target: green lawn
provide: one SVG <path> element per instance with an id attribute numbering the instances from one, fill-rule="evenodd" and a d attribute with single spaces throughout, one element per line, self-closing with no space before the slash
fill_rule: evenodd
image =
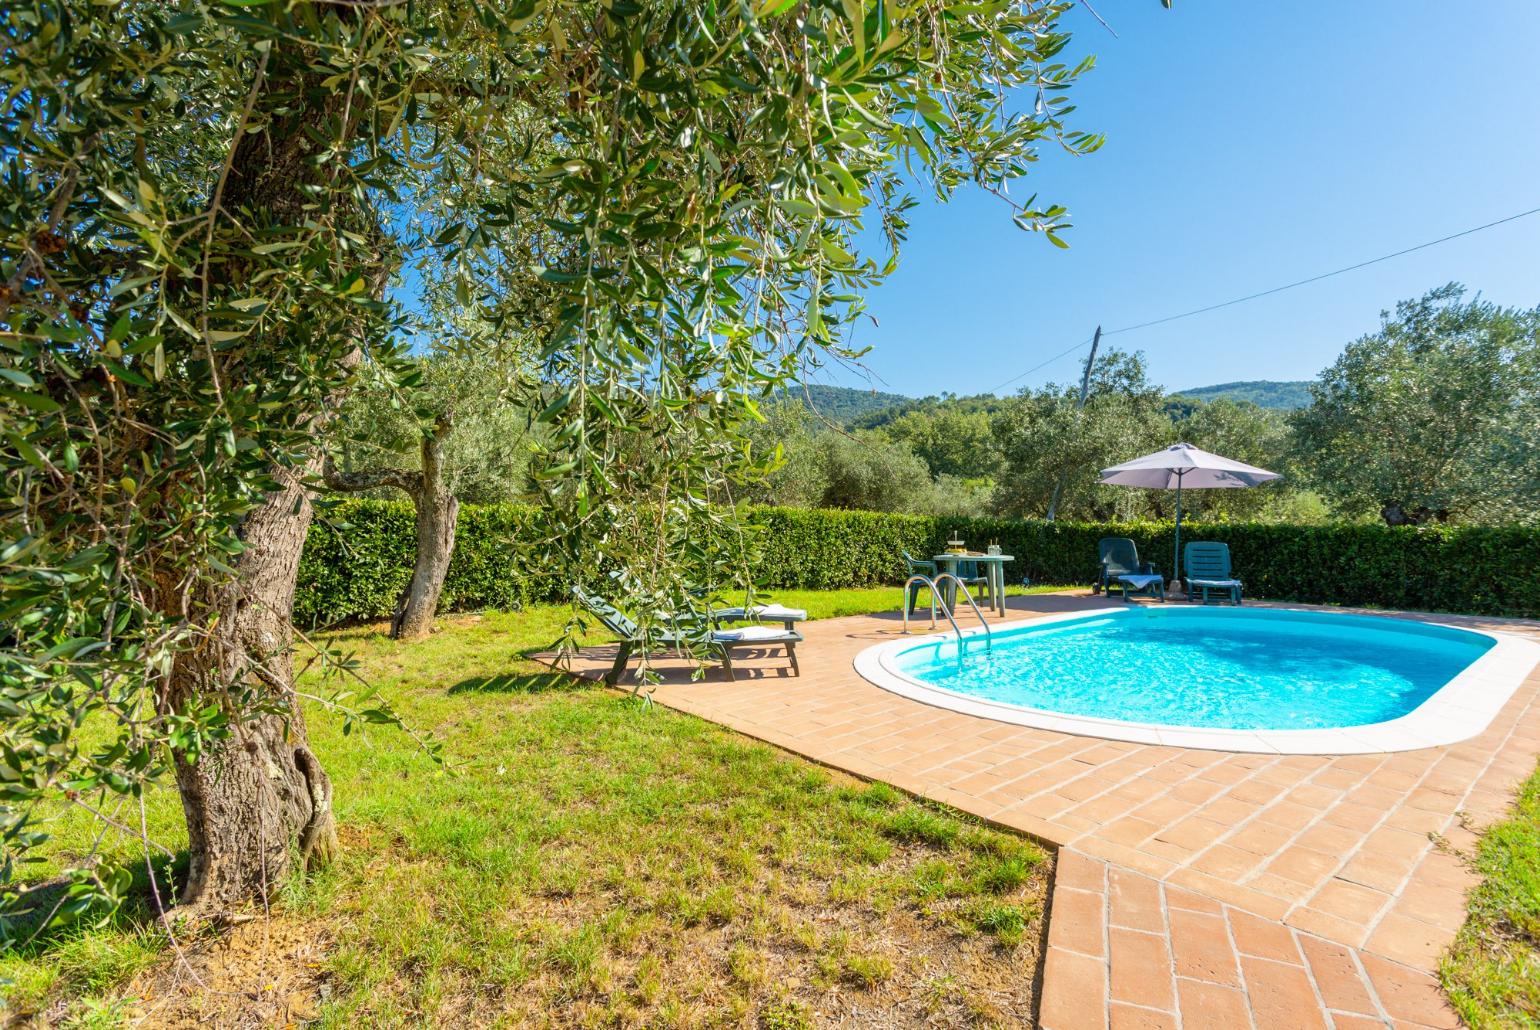
<path id="1" fill-rule="evenodd" d="M 366 627 L 333 634 L 412 724 L 445 740 L 451 771 L 440 771 L 399 732 L 374 728 L 365 742 L 343 738 L 335 718 L 309 711 L 311 738 L 333 777 L 344 851 L 327 872 L 289 888 L 272 919 L 238 926 L 199 968 L 206 990 L 182 977 L 172 1009 L 160 1008 L 177 971 L 141 902 L 102 925 L 58 933 L 0 961 L 11 1010 L 108 1027 L 148 1012 L 150 1023 L 278 1004 L 271 1021 L 315 1017 L 317 1025 L 806 1026 L 859 1011 L 864 1023 L 1014 1026 L 1027 1022 L 1050 857 L 1032 843 L 879 785 L 866 785 L 696 719 L 578 683 L 524 657 L 556 637 L 567 610 L 543 607 L 521 613 L 449 617 L 428 641 L 403 646 Z M 868 591 L 778 592 L 774 598 L 822 617 L 896 606 L 897 588 Z M 174 848 L 182 842 L 175 797 L 160 790 L 146 806 L 151 829 Z M 56 854 L 85 846 L 86 824 L 67 813 L 54 825 Z M 115 857 L 133 858 L 132 842 L 118 842 Z"/>
<path id="2" fill-rule="evenodd" d="M 1459 1013 L 1471 1027 L 1540 1027 L 1540 772 L 1536 772 L 1521 789 L 1513 816 L 1485 832 L 1478 846 L 1474 865 L 1484 879 L 1469 900 L 1469 917 L 1441 968 L 1443 983 Z"/>

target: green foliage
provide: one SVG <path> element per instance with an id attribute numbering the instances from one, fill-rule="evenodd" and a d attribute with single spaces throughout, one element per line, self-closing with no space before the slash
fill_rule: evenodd
<path id="1" fill-rule="evenodd" d="M 1174 516 L 1174 495 L 1097 485 L 1100 469 L 1178 440 L 1286 474 L 1284 480 L 1263 490 L 1189 492 L 1183 500 L 1187 514 L 1216 521 L 1257 520 L 1312 523 L 1324 520 L 1321 503 L 1293 474 L 1292 436 L 1284 414 L 1244 401 L 1202 401 L 1164 395 L 1147 377 L 1142 356 L 1113 349 L 1103 353 L 1094 368 L 1085 409 L 1078 409 L 1079 382 L 1045 387 L 1009 398 L 940 396 L 914 400 L 859 416 L 842 429 L 814 416 L 797 401 L 773 404 L 750 433 L 758 453 L 770 458 L 780 446 L 785 462 L 746 497 L 753 502 L 792 507 L 832 507 L 931 515 L 1044 517 L 1057 493 L 1056 517 L 1089 520 L 1159 518 Z"/>
<path id="2" fill-rule="evenodd" d="M 1139 515 L 1151 503 L 1160 503 L 1158 495 L 1097 485 L 1101 469 L 1173 442 L 1173 426 L 1163 407 L 1161 391 L 1147 377 L 1142 355 L 1111 350 L 1097 358 L 1083 409 L 1078 406 L 1079 384 L 1051 385 L 1022 395 L 995 414 L 993 430 L 1004 462 L 993 511 L 1014 517 L 1044 517 L 1053 506 L 1057 517 L 1106 519 Z"/>
<path id="3" fill-rule="evenodd" d="M 748 492 L 746 499 L 756 503 L 805 508 L 829 508 L 934 514 L 977 512 L 986 509 L 993 483 L 987 479 L 962 479 L 948 474 L 932 478 L 932 470 L 907 442 L 892 439 L 884 432 L 829 429 L 801 404 L 793 401 L 773 404 L 765 410 L 765 419 L 750 430 L 751 447 L 768 462 L 780 453 L 782 462 Z"/>
<path id="4" fill-rule="evenodd" d="M 1393 527 L 1353 523 L 1310 525 L 1236 523 L 1184 523 L 1184 540 L 1219 540 L 1231 546 L 1236 571 L 1251 596 L 1316 603 L 1540 618 L 1540 531 L 1522 527 Z M 1016 559 L 1006 566 L 1007 583 L 1091 584 L 1097 577 L 1097 540 L 1108 535 L 1134 538 L 1142 556 L 1168 576 L 1172 573 L 1173 526 L 1170 522 L 1099 523 L 903 515 L 856 511 L 756 508 L 746 516 L 759 530 L 761 552 L 752 574 L 764 589 L 829 589 L 901 584 L 905 576 L 903 549 L 921 558 L 938 552 L 954 531 L 975 548 L 996 540 Z M 409 504 L 353 500 L 337 509 L 353 528 L 341 534 L 322 524 L 313 528 L 303 567 L 296 608 L 308 624 L 385 617 L 408 573 L 401 558 L 413 545 Z M 459 546 L 446 586 L 446 611 L 512 607 L 531 601 L 562 598 L 566 587 L 558 564 L 536 562 L 513 540 L 534 523 L 534 511 L 516 506 L 462 507 Z"/>
<path id="5" fill-rule="evenodd" d="M 1381 330 L 1353 342 L 1312 388 L 1313 404 L 1293 416 L 1301 463 L 1335 510 L 1346 517 L 1380 516 L 1389 524 L 1437 521 L 1536 522 L 1540 508 L 1540 310 L 1507 309 L 1478 299 L 1465 302 L 1463 286 L 1449 284 L 1383 313 Z"/>
<path id="6" fill-rule="evenodd" d="M 989 412 L 982 410 L 966 410 L 957 407 L 941 406 L 931 409 L 916 409 L 897 417 L 884 428 L 884 435 L 908 446 L 935 475 L 965 478 L 991 478 L 999 472 L 999 458 Z"/>
<path id="7" fill-rule="evenodd" d="M 134 796 L 176 756 L 191 762 L 215 746 L 223 763 L 258 760 L 230 744 L 230 722 L 260 714 L 301 723 L 289 681 L 288 547 L 251 546 L 254 515 L 304 527 L 299 482 L 315 472 L 316 437 L 364 363 L 395 364 L 414 325 L 381 296 L 403 262 L 414 262 L 439 320 L 450 297 L 474 328 L 466 350 L 533 349 L 520 403 L 541 425 L 531 475 L 542 496 L 532 533 L 513 537 L 565 579 L 616 566 L 640 599 L 643 630 L 692 602 L 684 578 L 741 579 L 749 550 L 730 505 L 711 504 L 755 471 L 740 438 L 757 405 L 797 371 L 835 355 L 865 290 L 894 269 L 916 181 L 943 199 L 969 183 L 999 194 L 1026 175 L 1042 142 L 1089 154 L 1102 138 L 1067 127 L 1068 89 L 1091 64 L 1063 65 L 1057 20 L 1070 5 L 944 0 L 916 7 L 826 0 L 802 4 L 429 2 L 320 4 L 39 1 L 10 4 L 1 23 L 6 189 L 0 212 L 0 464 L 7 509 L 0 602 L 6 776 L 0 799 L 0 908 L 14 907 L 13 866 L 47 835 L 33 815 L 70 791 L 108 808 Z M 1062 246 L 1063 207 L 1006 204 L 1015 223 Z M 229 839 L 258 832 L 259 819 L 231 815 Z M 101 747 L 76 732 L 87 723 L 115 728 Z M 103 898 L 114 890 L 83 855 L 80 865 Z"/>
<path id="8" fill-rule="evenodd" d="M 1222 400 L 1251 403 L 1261 408 L 1280 411 L 1290 411 L 1308 406 L 1311 402 L 1310 381 L 1271 381 L 1263 380 L 1232 382 L 1177 391 L 1172 398 L 1204 402 Z"/>
<path id="9" fill-rule="evenodd" d="M 980 413 L 991 414 L 1009 402 L 1009 399 L 997 398 L 991 394 L 961 396 L 948 392 L 919 399 L 904 399 L 902 403 L 861 416 L 852 423 L 852 428 L 884 429 L 904 416 L 912 413 L 931 414 L 948 411 L 970 414 Z"/>
<path id="10" fill-rule="evenodd" d="M 312 526 L 301 563 L 294 615 L 295 624 L 305 627 L 388 617 L 394 610 L 398 596 L 410 578 L 415 547 L 414 514 L 410 502 L 357 499 L 335 504 Z M 554 599 L 564 595 L 564 588 L 553 580 L 553 566 L 534 566 L 530 556 L 538 552 L 529 545 L 538 537 L 536 514 L 533 508 L 511 505 L 461 505 L 455 549 L 440 602 L 441 611 L 516 610 L 533 598 Z"/>

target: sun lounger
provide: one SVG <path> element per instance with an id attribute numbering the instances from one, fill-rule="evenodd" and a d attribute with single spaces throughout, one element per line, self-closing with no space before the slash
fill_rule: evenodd
<path id="1" fill-rule="evenodd" d="M 1135 542 L 1128 538 L 1104 538 L 1099 541 L 1098 546 L 1101 567 L 1098 585 L 1100 591 L 1108 595 L 1115 584 L 1126 602 L 1131 592 L 1152 595 L 1164 602 L 1164 581 L 1155 566 L 1148 562 L 1140 562 Z"/>
<path id="2" fill-rule="evenodd" d="M 740 649 L 781 645 L 785 647 L 794 674 L 801 675 L 795 648 L 804 638 L 794 630 L 760 626 L 724 630 L 712 630 L 706 643 L 709 649 L 718 655 L 729 680 L 735 679 L 732 661 L 733 652 Z M 590 594 L 574 586 L 572 592 L 574 597 L 620 639 L 618 654 L 610 671 L 605 677 L 606 685 L 615 686 L 624 674 L 629 659 L 642 645 L 640 630 L 636 623 L 608 601 Z M 700 636 L 672 629 L 654 631 L 650 643 L 683 650 L 697 643 Z"/>
<path id="3" fill-rule="evenodd" d="M 1230 552 L 1226 544 L 1219 542 L 1199 542 L 1189 542 L 1183 549 L 1183 580 L 1188 599 L 1207 603 L 1211 591 L 1227 596 L 1235 606 L 1242 604 L 1243 581 L 1232 576 Z"/>

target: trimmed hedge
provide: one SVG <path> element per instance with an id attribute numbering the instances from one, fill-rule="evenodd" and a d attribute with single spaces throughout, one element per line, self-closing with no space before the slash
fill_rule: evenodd
<path id="1" fill-rule="evenodd" d="M 411 503 L 352 499 L 335 504 L 312 525 L 301 560 L 295 604 L 295 623 L 312 626 L 390 617 L 398 596 L 408 583 L 415 558 L 414 512 Z M 440 611 L 514 610 L 531 601 L 547 599 L 553 591 L 536 585 L 544 578 L 516 553 L 513 542 L 530 531 L 534 509 L 509 505 L 481 506 L 461 505 L 455 547 L 440 604 Z"/>
<path id="2" fill-rule="evenodd" d="M 1218 540 L 1230 544 L 1237 575 L 1245 581 L 1248 596 L 1320 603 L 1540 618 L 1540 530 L 1512 527 L 1392 527 L 1357 524 L 1313 526 L 1187 523 L 1183 540 Z M 761 508 L 752 517 L 765 528 L 758 580 L 767 588 L 838 588 L 902 583 L 902 549 L 924 558 L 938 552 L 953 529 L 976 549 L 994 540 L 1016 559 L 1006 567 L 1007 582 L 1089 584 L 1097 575 L 1097 541 L 1104 536 L 1129 536 L 1167 577 L 1172 571 L 1171 523 L 1100 524 L 918 516 L 846 511 Z M 302 626 L 387 617 L 409 576 L 413 557 L 413 517 L 409 503 L 353 500 L 340 503 L 312 528 L 301 566 L 295 616 Z M 511 542 L 530 530 L 535 511 L 519 506 L 464 506 L 441 607 L 445 611 L 516 608 L 527 602 L 558 598 L 563 590 L 539 555 L 518 554 Z"/>

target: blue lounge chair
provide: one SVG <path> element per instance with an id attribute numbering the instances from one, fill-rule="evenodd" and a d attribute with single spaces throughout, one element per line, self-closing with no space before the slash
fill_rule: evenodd
<path id="1" fill-rule="evenodd" d="M 1215 592 L 1228 597 L 1234 605 L 1242 604 L 1242 580 L 1233 577 L 1229 547 L 1221 542 L 1198 542 L 1187 543 L 1183 550 L 1183 580 L 1188 599 L 1208 603 L 1210 593 Z"/>
<path id="2" fill-rule="evenodd" d="M 1130 538 L 1102 538 L 1098 545 L 1101 566 L 1098 585 L 1099 592 L 1110 595 L 1111 589 L 1116 586 L 1125 602 L 1130 598 L 1130 592 L 1155 597 L 1164 602 L 1164 581 L 1153 563 L 1139 561 L 1136 544 Z"/>
<path id="3" fill-rule="evenodd" d="M 729 680 L 735 680 L 732 658 L 733 651 L 740 648 L 785 646 L 793 672 L 800 677 L 800 670 L 795 648 L 804 638 L 795 630 L 779 630 L 761 625 L 738 629 L 709 631 L 708 648 L 719 657 Z M 572 595 L 607 628 L 620 639 L 618 654 L 610 671 L 604 678 L 606 685 L 615 686 L 623 675 L 630 657 L 642 646 L 640 631 L 635 622 L 607 601 L 573 586 Z M 668 647 L 683 648 L 699 642 L 700 636 L 672 629 L 655 631 L 650 643 Z"/>

